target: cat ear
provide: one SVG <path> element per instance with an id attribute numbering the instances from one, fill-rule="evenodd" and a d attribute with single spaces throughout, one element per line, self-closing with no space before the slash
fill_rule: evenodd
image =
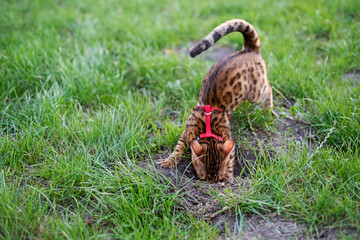
<path id="1" fill-rule="evenodd" d="M 222 150 L 222 152 L 225 154 L 223 155 L 228 155 L 233 148 L 235 144 L 233 140 L 231 139 L 227 139 L 229 140 L 226 140 L 224 144 L 221 146 Z"/>
<path id="2" fill-rule="evenodd" d="M 197 156 L 200 156 L 201 155 L 203 150 L 202 146 L 197 142 L 199 141 L 193 140 L 191 144 L 191 147 L 194 152 Z"/>

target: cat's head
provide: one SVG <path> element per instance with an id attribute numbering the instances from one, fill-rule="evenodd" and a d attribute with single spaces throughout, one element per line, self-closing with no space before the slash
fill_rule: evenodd
<path id="1" fill-rule="evenodd" d="M 203 138 L 198 141 L 194 140 L 191 144 L 192 160 L 193 165 L 199 178 L 211 182 L 216 182 L 225 180 L 228 164 L 230 161 L 230 156 L 234 154 L 235 144 L 232 139 L 228 139 L 223 143 L 218 140 L 214 138 Z"/>

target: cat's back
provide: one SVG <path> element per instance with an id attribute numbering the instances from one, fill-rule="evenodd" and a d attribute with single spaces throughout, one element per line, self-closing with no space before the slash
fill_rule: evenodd
<path id="1" fill-rule="evenodd" d="M 260 53 L 246 51 L 238 51 L 218 61 L 209 71 L 203 81 L 199 95 L 199 100 L 200 104 L 209 104 L 224 109 L 228 108 L 227 106 L 234 104 L 238 104 L 248 89 L 251 81 L 264 78 L 266 77 L 266 68 L 264 60 L 262 58 Z"/>

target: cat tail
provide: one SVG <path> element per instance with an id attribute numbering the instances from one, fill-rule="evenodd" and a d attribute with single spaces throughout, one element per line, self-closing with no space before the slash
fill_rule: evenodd
<path id="1" fill-rule="evenodd" d="M 261 46 L 259 37 L 253 26 L 249 23 L 244 20 L 240 19 L 232 19 L 218 26 L 211 32 L 202 40 L 190 50 L 190 57 L 194 57 L 206 50 L 217 42 L 221 38 L 229 33 L 237 31 L 242 33 L 244 38 L 243 50 L 257 52 L 255 53 L 260 53 L 260 46 Z"/>

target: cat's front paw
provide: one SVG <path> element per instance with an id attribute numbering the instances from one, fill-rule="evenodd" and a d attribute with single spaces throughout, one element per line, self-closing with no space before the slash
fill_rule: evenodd
<path id="1" fill-rule="evenodd" d="M 165 168 L 174 168 L 175 166 L 175 159 L 169 158 L 165 159 L 161 159 L 158 163 L 160 165 Z"/>
<path id="2" fill-rule="evenodd" d="M 220 181 L 226 182 L 227 183 L 232 184 L 234 183 L 234 179 L 233 175 L 228 173 L 226 176 L 222 175 L 221 177 L 220 175 Z"/>

